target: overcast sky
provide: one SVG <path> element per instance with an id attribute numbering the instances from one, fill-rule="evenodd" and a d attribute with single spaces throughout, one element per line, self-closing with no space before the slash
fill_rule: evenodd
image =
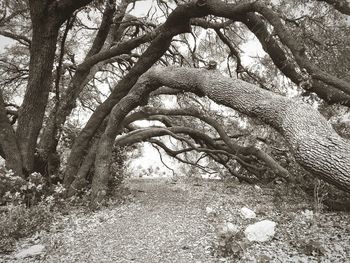
<path id="1" fill-rule="evenodd" d="M 13 41 L 11 39 L 4 37 L 0 35 L 0 51 L 3 50 L 4 47 L 11 43 L 13 43 Z"/>

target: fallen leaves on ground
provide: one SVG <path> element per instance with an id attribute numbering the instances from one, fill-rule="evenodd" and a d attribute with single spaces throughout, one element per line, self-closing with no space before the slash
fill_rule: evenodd
<path id="1" fill-rule="evenodd" d="M 125 185 L 131 189 L 132 196 L 125 204 L 112 205 L 95 212 L 76 211 L 62 217 L 53 224 L 50 233 L 40 233 L 40 243 L 45 246 L 45 254 L 35 257 L 23 259 L 19 262 L 159 262 L 193 263 L 228 262 L 345 262 L 349 258 L 350 244 L 349 214 L 340 212 L 335 213 L 325 212 L 318 214 L 311 213 L 313 204 L 300 193 L 287 193 L 277 201 L 273 190 L 262 185 L 260 190 L 253 186 L 241 184 L 228 185 L 218 180 L 199 180 L 184 179 L 178 180 L 173 184 L 171 180 L 161 179 L 128 179 Z M 220 242 L 216 228 L 223 223 L 229 223 L 239 227 L 242 233 L 248 225 L 266 219 L 276 222 L 276 233 L 272 240 L 265 242 L 248 242 L 243 235 L 235 234 L 235 240 L 231 240 L 234 253 L 226 255 L 220 252 L 218 246 Z M 241 207 L 247 207 L 256 213 L 256 218 L 245 218 L 241 216 Z M 18 262 L 10 255 L 2 258 L 7 262 Z M 18 251 L 29 241 L 23 240 L 18 243 Z"/>

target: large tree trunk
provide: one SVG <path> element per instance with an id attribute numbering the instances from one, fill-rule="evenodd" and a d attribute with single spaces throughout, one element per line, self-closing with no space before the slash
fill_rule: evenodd
<path id="1" fill-rule="evenodd" d="M 58 143 L 59 131 L 64 124 L 67 118 L 75 107 L 75 102 L 84 87 L 95 75 L 90 72 L 92 66 L 81 69 L 79 65 L 65 92 L 61 97 L 57 109 L 55 108 L 51 111 L 45 126 L 43 129 L 39 145 L 39 148 L 43 159 L 47 159 L 50 154 L 55 152 Z M 85 59 L 85 60 L 99 52 L 102 48 L 108 35 L 112 23 L 115 10 L 115 0 L 109 0 L 106 6 L 99 29 L 91 47 Z M 127 5 L 124 6 L 118 22 L 123 18 Z"/>
<path id="2" fill-rule="evenodd" d="M 19 145 L 23 161 L 23 167 L 28 172 L 33 170 L 34 154 L 39 133 L 42 126 L 44 114 L 48 99 L 51 83 L 51 79 L 59 27 L 56 21 L 51 18 L 44 18 L 42 19 L 33 19 L 33 34 L 30 52 L 29 76 L 27 90 L 19 113 L 17 135 Z"/>
<path id="3" fill-rule="evenodd" d="M 30 13 L 32 24 L 32 37 L 30 51 L 30 58 L 28 84 L 22 105 L 19 114 L 18 125 L 16 133 L 22 158 L 23 166 L 26 172 L 32 172 L 34 163 L 34 155 L 38 137 L 42 124 L 51 84 L 51 80 L 57 40 L 60 27 L 71 15 L 75 10 L 90 3 L 93 0 L 62 0 L 58 2 L 50 0 L 29 0 Z"/>
<path id="4" fill-rule="evenodd" d="M 160 86 L 166 86 L 208 96 L 212 100 L 220 104 L 230 107 L 250 116 L 258 118 L 278 130 L 284 137 L 297 162 L 307 170 L 324 180 L 336 186 L 340 189 L 350 192 L 350 143 L 338 135 L 324 117 L 315 109 L 302 101 L 290 99 L 260 88 L 252 84 L 243 81 L 222 76 L 219 72 L 202 69 L 167 67 L 154 67 L 142 76 L 130 92 L 112 110 L 107 127 L 101 138 L 96 157 L 95 166 L 95 174 L 91 191 L 98 202 L 104 194 L 107 188 L 103 184 L 108 181 L 110 160 L 113 144 L 118 127 L 126 114 L 138 106 L 143 99 L 153 90 Z"/>

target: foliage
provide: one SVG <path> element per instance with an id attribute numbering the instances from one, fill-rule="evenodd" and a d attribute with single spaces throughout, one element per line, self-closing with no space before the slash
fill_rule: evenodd
<path id="1" fill-rule="evenodd" d="M 11 247 L 15 244 L 13 243 L 20 238 L 26 237 L 40 231 L 48 230 L 53 219 L 53 214 L 50 208 L 45 202 L 36 205 L 29 208 L 22 204 L 16 205 L 9 205 L 5 207 L 1 207 L 0 218 L 0 253 L 11 251 Z"/>

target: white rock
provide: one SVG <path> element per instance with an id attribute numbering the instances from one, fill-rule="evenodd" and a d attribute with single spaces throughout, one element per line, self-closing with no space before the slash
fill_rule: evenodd
<path id="1" fill-rule="evenodd" d="M 245 234 L 246 238 L 250 241 L 254 241 L 263 242 L 267 241 L 272 237 L 274 236 L 276 223 L 272 221 L 268 220 L 264 220 L 248 226 L 245 230 Z"/>
<path id="2" fill-rule="evenodd" d="M 251 218 L 255 218 L 256 216 L 255 212 L 252 210 L 246 207 L 242 207 L 244 208 L 241 208 L 240 212 L 242 217 L 247 219 Z"/>
<path id="3" fill-rule="evenodd" d="M 29 257 L 35 256 L 40 254 L 43 253 L 45 246 L 38 244 L 39 245 L 34 245 L 19 252 L 15 255 L 15 258 L 19 259 L 23 259 Z"/>
<path id="4" fill-rule="evenodd" d="M 302 212 L 302 215 L 306 218 L 304 219 L 311 220 L 312 220 L 314 216 L 313 211 L 306 209 L 306 210 Z"/>

